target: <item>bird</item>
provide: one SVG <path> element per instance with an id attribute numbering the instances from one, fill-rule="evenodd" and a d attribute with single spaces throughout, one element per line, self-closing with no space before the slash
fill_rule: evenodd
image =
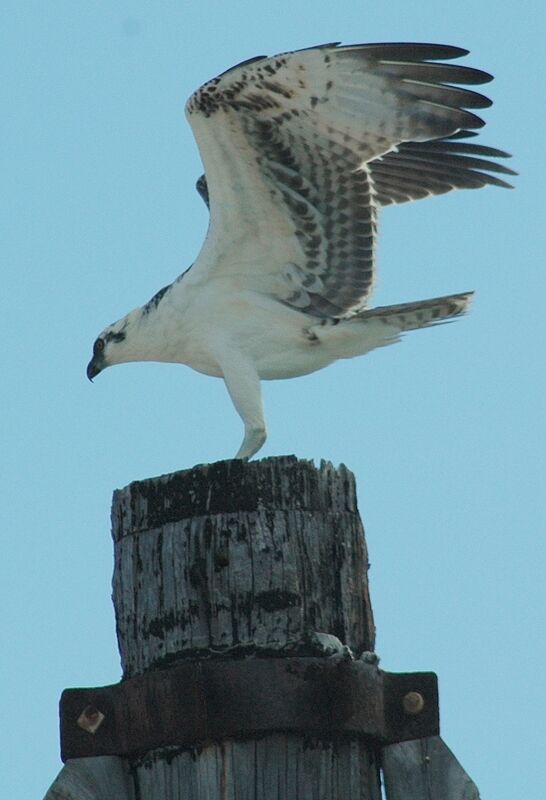
<path id="1" fill-rule="evenodd" d="M 492 105 L 487 97 L 467 87 L 492 81 L 490 74 L 454 61 L 470 51 L 450 45 L 421 43 L 383 43 L 344 45 L 336 42 L 270 56 L 260 56 L 244 61 L 203 84 L 190 97 L 184 107 L 205 167 L 196 188 L 210 209 L 209 227 L 202 247 L 193 265 L 142 305 L 106 327 L 96 339 L 86 374 L 91 381 L 106 367 L 124 362 L 152 361 L 184 364 L 199 372 L 222 379 L 245 428 L 242 443 L 234 458 L 247 459 L 256 454 L 267 438 L 260 381 L 299 377 L 398 341 L 404 333 L 450 321 L 468 311 L 472 291 L 375 308 L 368 305 L 375 281 L 378 212 L 381 208 L 464 188 L 513 187 L 498 175 L 517 174 L 496 160 L 508 157 L 509 153 L 471 141 L 485 122 L 474 112 Z"/>

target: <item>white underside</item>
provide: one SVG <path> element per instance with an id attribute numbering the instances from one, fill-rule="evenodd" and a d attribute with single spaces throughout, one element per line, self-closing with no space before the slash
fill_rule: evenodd
<path id="1" fill-rule="evenodd" d="M 354 357 L 396 340 L 397 328 L 374 321 L 364 324 L 342 320 L 338 325 L 324 324 L 319 320 L 257 292 L 245 291 L 235 293 L 221 283 L 233 284 L 233 280 L 210 279 L 206 284 L 194 287 L 184 279 L 163 299 L 157 315 L 150 315 L 150 324 L 155 327 L 153 339 L 157 339 L 157 325 L 161 319 L 161 352 L 150 351 L 149 359 L 185 364 L 202 373 L 216 377 L 224 377 L 226 366 L 234 359 L 243 359 L 252 364 L 258 377 L 263 380 L 285 379 L 303 375 L 322 369 L 337 359 Z M 142 347 L 137 357 L 142 360 Z"/>
<path id="2" fill-rule="evenodd" d="M 249 458 L 261 447 L 266 437 L 260 385 L 261 380 L 285 379 L 307 374 L 323 368 L 338 359 L 356 356 L 396 340 L 398 332 L 396 327 L 373 320 L 365 323 L 354 320 L 322 324 L 320 320 L 291 308 L 261 292 L 243 289 L 233 275 L 228 278 L 210 276 L 204 281 L 190 272 L 170 289 L 156 308 L 144 316 L 136 309 L 133 324 L 126 340 L 116 347 L 116 361 L 149 360 L 185 364 L 202 373 L 224 379 L 231 398 L 245 425 L 245 437 L 236 457 Z"/>

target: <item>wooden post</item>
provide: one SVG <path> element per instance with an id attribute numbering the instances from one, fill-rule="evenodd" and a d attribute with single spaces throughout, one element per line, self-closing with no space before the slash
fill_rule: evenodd
<path id="1" fill-rule="evenodd" d="M 228 461 L 134 484 L 114 495 L 113 530 L 115 545 L 114 601 L 124 676 L 134 676 L 185 655 L 210 657 L 230 652 L 241 657 L 261 651 L 294 654 L 313 631 L 335 635 L 355 652 L 373 649 L 373 624 L 367 588 L 367 559 L 362 526 L 357 511 L 353 476 L 348 470 L 324 464 L 319 468 L 292 458 L 277 458 L 254 462 Z M 219 800 L 223 798 L 267 800 L 281 797 L 338 800 L 374 800 L 380 796 L 373 754 L 361 740 L 306 742 L 302 736 L 275 733 L 256 741 L 224 741 L 181 752 L 172 749 L 149 752 L 135 766 L 135 780 L 142 799 Z"/>
<path id="2" fill-rule="evenodd" d="M 132 484 L 114 494 L 112 521 L 115 555 L 113 590 L 118 639 L 124 678 L 134 677 L 191 658 L 249 658 L 275 654 L 279 659 L 306 651 L 314 633 L 334 635 L 357 655 L 374 649 L 374 628 L 367 583 L 367 557 L 363 528 L 358 514 L 353 474 L 345 468 L 282 457 L 253 462 L 226 461 Z M 206 742 L 192 748 L 166 747 L 149 752 L 129 763 L 134 793 L 139 800 L 375 800 L 380 798 L 379 775 L 375 747 L 356 736 L 344 735 L 319 740 L 288 733 L 273 733 L 254 739 Z M 70 795 L 50 794 L 50 798 Z"/>
<path id="3" fill-rule="evenodd" d="M 380 766 L 388 800 L 479 800 L 479 791 L 438 734 L 437 677 L 429 673 L 390 674 L 379 671 L 373 651 L 374 629 L 367 582 L 367 556 L 363 531 L 357 509 L 353 475 L 345 468 L 324 463 L 317 469 L 311 463 L 286 457 L 255 462 L 227 461 L 135 483 L 113 494 L 112 525 L 115 550 L 114 603 L 124 680 L 115 686 L 66 690 L 61 701 L 62 745 L 67 762 L 44 800 L 380 800 Z"/>

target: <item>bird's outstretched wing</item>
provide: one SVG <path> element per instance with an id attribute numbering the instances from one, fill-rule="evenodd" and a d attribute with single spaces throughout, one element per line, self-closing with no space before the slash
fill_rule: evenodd
<path id="1" fill-rule="evenodd" d="M 462 86 L 488 82 L 492 76 L 479 70 L 439 62 L 467 54 L 460 48 L 429 44 L 384 44 L 341 46 L 333 44 L 244 62 L 203 85 L 188 100 L 186 111 L 204 162 L 207 183 L 201 182 L 201 192 L 210 203 L 211 218 L 208 235 L 196 269 L 229 272 L 243 288 L 259 290 L 301 310 L 317 316 L 340 317 L 362 309 L 373 286 L 377 207 L 444 192 L 454 188 L 506 183 L 489 173 L 511 171 L 487 159 L 506 154 L 459 140 L 458 136 L 485 123 L 471 111 L 491 105 L 487 98 Z"/>

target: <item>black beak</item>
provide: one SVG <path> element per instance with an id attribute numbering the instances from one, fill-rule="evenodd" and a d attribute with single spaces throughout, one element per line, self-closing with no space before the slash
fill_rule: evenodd
<path id="1" fill-rule="evenodd" d="M 96 361 L 94 357 L 88 364 L 86 372 L 88 379 L 92 382 L 94 377 L 95 377 L 101 372 L 101 368 Z"/>

